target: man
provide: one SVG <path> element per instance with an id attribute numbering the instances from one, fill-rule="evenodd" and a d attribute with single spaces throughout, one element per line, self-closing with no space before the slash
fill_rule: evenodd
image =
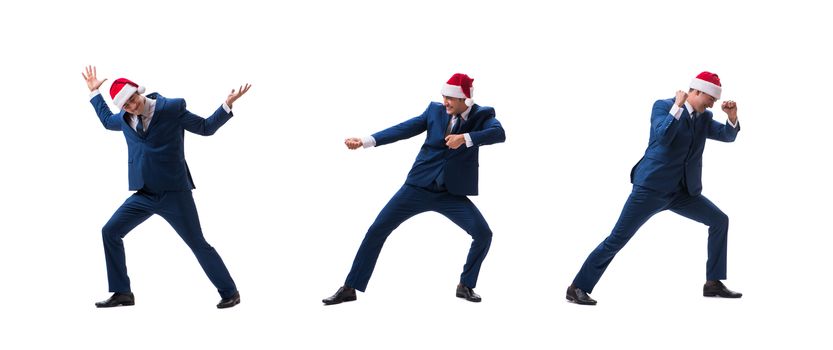
<path id="1" fill-rule="evenodd" d="M 457 73 L 452 76 L 442 88 L 443 104 L 432 102 L 421 115 L 368 137 L 346 139 L 345 144 L 350 150 L 384 145 L 412 137 L 427 131 L 427 136 L 406 179 L 405 183 L 381 211 L 369 229 L 357 253 L 350 271 L 343 286 L 332 296 L 323 300 L 324 304 L 329 305 L 356 300 L 356 290 L 364 292 L 384 243 L 392 231 L 407 219 L 423 212 L 434 211 L 444 215 L 472 236 L 473 240 L 455 295 L 472 302 L 481 302 L 481 297 L 474 292 L 480 268 L 490 246 L 492 233 L 483 216 L 467 196 L 478 194 L 478 154 L 480 146 L 503 142 L 505 138 L 504 130 L 497 119 L 493 108 L 474 104 L 472 100 L 472 79 L 464 74 Z"/>
<path id="2" fill-rule="evenodd" d="M 706 282 L 703 288 L 703 295 L 731 298 L 740 298 L 742 294 L 730 290 L 720 281 L 726 279 L 728 216 L 701 194 L 702 156 L 706 138 L 727 142 L 733 142 L 740 129 L 737 119 L 737 109 L 735 101 L 724 101 L 721 108 L 728 116 L 727 124 L 722 124 L 713 120 L 712 113 L 708 110 L 721 96 L 722 87 L 718 75 L 708 72 L 702 72 L 691 81 L 689 93 L 678 91 L 675 98 L 656 101 L 653 107 L 649 144 L 644 156 L 631 170 L 632 191 L 612 232 L 589 256 L 567 290 L 566 299 L 581 305 L 595 305 L 596 301 L 589 296 L 601 276 L 616 254 L 649 218 L 666 209 L 709 226 Z"/>
<path id="3" fill-rule="evenodd" d="M 166 98 L 155 92 L 143 97 L 144 88 L 125 78 L 118 79 L 111 85 L 110 95 L 115 106 L 121 109 L 119 113 L 113 114 L 98 90 L 106 79 L 98 80 L 95 67 L 88 66 L 82 74 L 91 92 L 91 102 L 101 122 L 106 129 L 123 132 L 128 145 L 129 189 L 136 192 L 127 199 L 104 226 L 102 230 L 109 285 L 112 296 L 106 300 L 94 304 L 99 308 L 134 305 L 134 296 L 131 291 L 125 260 L 123 237 L 133 229 L 154 214 L 158 214 L 168 222 L 191 249 L 201 266 L 221 295 L 217 308 L 230 308 L 240 303 L 240 295 L 222 259 L 213 247 L 207 243 L 203 235 L 191 190 L 195 188 L 184 156 L 184 130 L 204 136 L 212 135 L 232 117 L 231 109 L 234 102 L 249 90 L 249 84 L 231 91 L 222 107 L 218 108 L 209 118 L 205 119 L 189 112 L 183 99 L 175 98 Z"/>

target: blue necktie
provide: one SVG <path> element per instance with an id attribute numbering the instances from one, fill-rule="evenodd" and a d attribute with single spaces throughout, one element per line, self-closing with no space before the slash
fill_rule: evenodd
<path id="1" fill-rule="evenodd" d="M 137 115 L 137 121 L 136 130 L 139 135 L 143 137 L 145 136 L 145 132 L 143 124 L 143 118 L 139 115 Z"/>
<path id="2" fill-rule="evenodd" d="M 694 127 L 696 120 L 697 114 L 696 112 L 692 112 L 690 118 L 690 129 L 693 135 L 694 131 Z"/>
<path id="3" fill-rule="evenodd" d="M 456 122 L 452 128 L 451 134 L 458 134 L 461 128 L 462 123 L 463 125 L 463 120 L 461 116 L 460 115 L 456 115 Z"/>

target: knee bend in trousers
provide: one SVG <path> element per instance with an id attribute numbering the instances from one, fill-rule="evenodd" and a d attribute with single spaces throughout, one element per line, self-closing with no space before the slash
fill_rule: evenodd
<path id="1" fill-rule="evenodd" d="M 379 222 L 377 221 L 372 224 L 368 229 L 366 233 L 366 237 L 380 238 L 384 238 L 388 236 L 391 232 L 399 226 L 383 222 Z"/>
<path id="2" fill-rule="evenodd" d="M 102 227 L 102 238 L 105 240 L 112 240 L 121 239 L 125 237 L 128 232 L 123 228 L 109 222 Z"/>
<path id="3" fill-rule="evenodd" d="M 189 239 L 185 240 L 186 245 L 194 252 L 201 251 L 212 251 L 215 249 L 204 239 L 200 239 L 197 238 L 193 239 Z"/>
<path id="4" fill-rule="evenodd" d="M 626 244 L 630 240 L 625 238 L 617 236 L 612 235 L 605 240 L 599 245 L 603 250 L 614 254 L 618 253 Z"/>
<path id="5" fill-rule="evenodd" d="M 489 227 L 486 225 L 478 225 L 472 230 L 468 232 L 471 235 L 472 239 L 476 241 L 491 242 L 493 234 Z"/>
<path id="6" fill-rule="evenodd" d="M 721 211 L 720 211 L 713 217 L 712 222 L 709 226 L 710 227 L 727 229 L 729 225 L 729 218 L 726 214 Z"/>

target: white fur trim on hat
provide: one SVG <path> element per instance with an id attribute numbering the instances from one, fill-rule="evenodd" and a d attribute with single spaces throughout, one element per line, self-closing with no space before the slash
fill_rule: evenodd
<path id="1" fill-rule="evenodd" d="M 722 90 L 722 87 L 701 79 L 694 78 L 690 84 L 690 88 L 701 91 L 715 98 L 716 99 L 720 99 L 721 94 Z"/>
<path id="2" fill-rule="evenodd" d="M 456 85 L 444 84 L 444 85 L 441 90 L 441 94 L 444 96 L 459 98 L 467 99 L 467 97 L 464 93 L 461 87 L 462 86 Z"/>
<path id="3" fill-rule="evenodd" d="M 143 94 L 145 92 L 145 88 L 143 86 L 135 87 L 129 84 L 125 84 L 122 88 L 113 99 L 113 103 L 119 108 L 123 108 L 124 104 L 129 100 L 131 96 L 135 93 Z"/>
<path id="4" fill-rule="evenodd" d="M 441 94 L 444 96 L 459 98 L 465 99 L 465 104 L 470 107 L 474 104 L 473 100 L 465 95 L 460 85 L 444 84 L 441 90 Z M 470 88 L 470 93 L 473 97 L 473 88 L 474 87 Z"/>

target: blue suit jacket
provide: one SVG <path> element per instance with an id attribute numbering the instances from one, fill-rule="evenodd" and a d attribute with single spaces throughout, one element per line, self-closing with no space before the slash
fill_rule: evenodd
<path id="1" fill-rule="evenodd" d="M 474 146 L 470 147 L 464 145 L 452 150 L 445 145 L 445 134 L 451 118 L 442 104 L 433 101 L 421 115 L 372 135 L 378 146 L 409 138 L 427 131 L 426 138 L 406 179 L 407 184 L 428 188 L 443 169 L 445 185 L 449 193 L 459 195 L 478 195 L 478 156 L 479 146 L 497 143 L 505 141 L 505 133 L 500 123 L 495 117 L 494 108 L 472 105 L 467 121 L 461 126 L 459 134 L 469 133 Z"/>
<path id="2" fill-rule="evenodd" d="M 129 190 L 138 190 L 144 187 L 154 191 L 189 191 L 195 187 L 184 156 L 184 130 L 204 136 L 213 134 L 233 116 L 227 112 L 221 107 L 206 119 L 188 112 L 184 99 L 174 98 L 169 99 L 153 92 L 146 97 L 157 100 L 154 113 L 145 136 L 141 137 L 129 124 L 125 116 L 126 112 L 122 109 L 118 114 L 113 114 L 100 94 L 94 97 L 91 102 L 103 126 L 109 130 L 123 131 L 128 147 Z"/>
<path id="3" fill-rule="evenodd" d="M 655 101 L 652 112 L 649 144 L 643 157 L 633 168 L 631 172 L 631 180 L 633 184 L 668 193 L 676 191 L 685 178 L 686 189 L 690 195 L 699 195 L 702 190 L 701 174 L 702 170 L 702 157 L 706 138 L 727 142 L 734 141 L 740 128 L 739 123 L 737 129 L 727 123 L 723 124 L 713 120 L 711 111 L 706 111 L 692 120 L 687 110 L 683 106 L 683 111 L 679 120 L 669 113 L 675 98 Z"/>

